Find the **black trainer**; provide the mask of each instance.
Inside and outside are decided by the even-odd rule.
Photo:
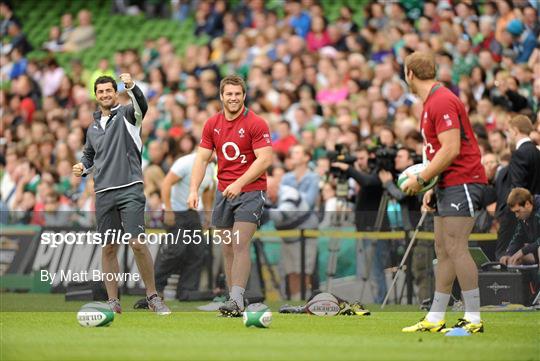
[[[219,311],[220,311],[222,316],[227,317],[242,317],[242,311],[236,302],[236,301],[232,300],[228,300],[223,305],[219,307]]]

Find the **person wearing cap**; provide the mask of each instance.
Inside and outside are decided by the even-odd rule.
[[[517,64],[522,63],[526,63],[533,51],[536,45],[535,37],[531,30],[526,28],[521,20],[513,19],[507,24],[506,31],[511,35],[513,40],[512,47],[516,55],[515,61]]]

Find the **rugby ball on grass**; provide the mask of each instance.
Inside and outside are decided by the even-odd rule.
[[[320,293],[311,299],[306,306],[306,309],[309,314],[320,316],[334,316],[338,314],[340,310],[339,303],[335,296],[329,293]]]
[[[109,326],[114,319],[114,313],[109,306],[105,303],[98,302],[94,302],[83,305],[77,314],[77,319],[80,325],[84,327],[98,327]]]
[[[267,305],[260,303],[256,303],[248,305],[243,313],[243,322],[246,327],[268,328],[272,321],[272,313]]]
[[[420,163],[421,164],[416,164],[409,167],[403,171],[398,178],[397,182],[397,186],[402,190],[403,190],[402,186],[408,178],[408,173],[416,177],[418,175],[425,169],[427,165]],[[418,193],[423,193],[434,187],[438,181],[438,175],[429,181]]]

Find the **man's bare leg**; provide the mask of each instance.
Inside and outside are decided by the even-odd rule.
[[[244,306],[243,296],[250,273],[251,269],[250,248],[251,240],[257,228],[256,223],[244,222],[234,222],[233,231],[231,236],[232,242],[232,247],[234,255],[231,272],[231,297],[238,305],[242,310]]]
[[[230,293],[232,285],[232,268],[234,259],[234,255],[232,241],[228,243],[223,242],[223,234],[232,234],[233,229],[218,229],[216,234],[220,236],[222,245],[222,249],[224,264],[224,269],[226,277],[227,286]]]
[[[154,267],[152,257],[148,248],[146,244],[140,243],[137,239],[133,239],[130,241],[130,245],[134,253],[135,260],[140,273],[146,288],[146,295],[149,296],[153,295],[157,293],[155,285]]]
[[[108,274],[108,273],[119,274],[119,265],[117,257],[118,249],[118,244],[106,244],[102,249],[102,267],[103,273]],[[108,280],[108,277],[104,277],[104,281],[107,293],[109,299],[118,299],[118,283],[114,280]]]
[[[445,314],[450,298],[451,291],[453,283],[456,277],[454,266],[445,248],[446,239],[445,235],[443,217],[437,216],[434,219],[435,243],[435,251],[437,259],[437,264],[435,267],[435,280],[436,288],[430,310],[426,317],[427,321],[435,323],[440,322],[445,319]]]
[[[446,249],[447,238],[444,226],[444,217],[434,217],[435,243],[435,252],[437,259],[437,264],[435,268],[435,276],[436,292],[444,293],[450,295],[454,281],[456,277],[456,271],[453,263]]]
[[[445,241],[445,246],[448,254],[453,263],[460,286],[462,290],[463,299],[465,306],[465,313],[464,318],[472,323],[476,324],[481,322],[480,313],[480,296],[478,286],[478,274],[477,267],[470,254],[468,246],[469,237],[474,225],[474,218],[470,217],[444,217]]]
[[[473,289],[478,288],[478,276],[477,267],[469,251],[468,243],[470,235],[474,225],[474,218],[470,217],[443,217],[443,221],[445,234],[445,245],[446,251],[452,262],[461,288],[464,292]]]

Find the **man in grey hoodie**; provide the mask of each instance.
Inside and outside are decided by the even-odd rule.
[[[119,274],[119,269],[117,255],[119,242],[110,242],[106,237],[114,231],[120,230],[130,235],[129,243],[134,253],[135,259],[145,285],[149,308],[161,315],[170,315],[170,310],[163,302],[156,292],[152,257],[146,244],[138,240],[143,238],[138,236],[145,232],[144,213],[146,199],[144,195],[141,161],[143,144],[141,137],[141,125],[148,106],[143,93],[133,81],[130,74],[126,73],[119,75],[132,102],[124,106],[118,104],[118,94],[116,80],[107,76],[99,77],[94,84],[94,89],[99,108],[94,114],[94,121],[89,127],[86,134],[86,141],[81,162],[73,166],[73,175],[78,176],[85,176],[93,171],[94,175],[94,188],[96,195],[96,211],[97,231],[104,243],[102,250],[102,266],[104,274]],[[114,312],[121,313],[121,308],[118,298],[118,286],[116,281],[103,276],[109,299],[108,303]]]

